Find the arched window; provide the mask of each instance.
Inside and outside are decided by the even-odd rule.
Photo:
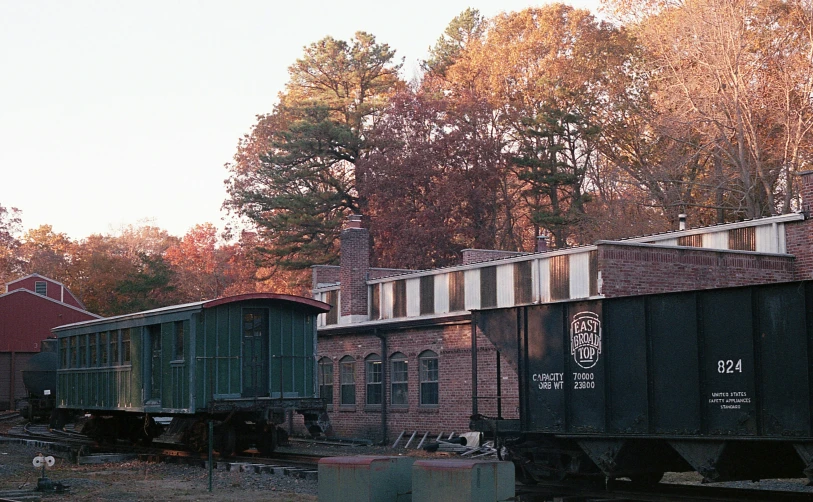
[[[318,363],[319,394],[329,407],[333,404],[333,361],[328,357],[322,357]]]
[[[438,355],[430,349],[420,354],[419,359],[420,402],[421,406],[435,406],[439,404],[439,368]]]
[[[366,405],[382,405],[382,364],[380,356],[376,354],[370,354],[365,360],[366,390]]]
[[[340,405],[355,405],[355,360],[350,356],[345,356],[340,361]]]
[[[391,402],[392,406],[408,406],[408,359],[403,353],[397,352],[390,357],[391,365]]]

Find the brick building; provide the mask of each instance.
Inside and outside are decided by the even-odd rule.
[[[369,266],[369,235],[358,217],[351,217],[341,236],[341,261],[338,267],[318,266],[313,269],[313,297],[339,307],[318,317],[319,380],[322,394],[329,401],[334,436],[361,437],[384,442],[392,441],[404,430],[434,433],[467,431],[472,401],[472,310],[584,298],[611,297],[813,279],[813,224],[805,212],[613,241],[601,241],[589,246],[550,251],[541,246],[537,253],[518,253],[488,250],[465,250],[460,266],[422,271],[374,269]],[[501,414],[506,418],[517,418],[517,372],[504,361],[497,365],[498,351],[477,332],[479,413],[496,416],[498,392],[501,398]],[[813,200],[813,171],[800,174],[804,207]],[[493,387],[500,370],[501,389]]]
[[[52,337],[51,328],[61,325],[99,318],[99,316],[86,311],[81,302],[61,283],[37,274],[32,274],[6,284],[6,290],[0,297],[0,409],[9,409],[14,407],[15,400],[26,396],[21,373],[29,359],[40,351],[40,341]]]

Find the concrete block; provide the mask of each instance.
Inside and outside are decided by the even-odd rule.
[[[482,461],[466,459],[439,459],[435,460],[419,460],[414,463],[412,469],[412,502],[495,502],[511,500],[515,497],[515,469],[513,463],[497,461]]]
[[[357,456],[353,457],[331,457],[320,459],[318,467],[318,497],[320,502],[407,502],[411,500],[410,491],[412,490],[411,469],[415,459],[410,457],[390,456]]]

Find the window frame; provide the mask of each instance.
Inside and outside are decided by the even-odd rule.
[[[345,356],[340,361],[339,375],[340,379],[340,406],[355,406],[356,402],[355,361],[351,356]],[[345,398],[349,398],[352,397],[352,400]]]
[[[365,359],[365,405],[369,407],[380,407],[383,403],[383,367],[381,357],[374,353],[369,355]]]
[[[108,341],[109,345],[109,366],[121,366],[120,357],[121,353],[120,346],[120,330],[113,330],[109,332],[109,337]]]
[[[330,357],[325,356],[318,360],[318,370],[319,396],[325,401],[327,406],[332,408],[334,396],[334,363]],[[328,372],[325,370],[329,368],[329,379],[326,377]],[[329,398],[325,395],[329,393]],[[329,392],[327,391],[329,387]]]
[[[184,321],[175,321],[173,327],[173,335],[172,362],[180,362],[184,361],[185,331]]]
[[[439,407],[439,359],[438,354],[430,350],[426,350],[419,355],[418,375],[419,379],[419,405],[422,407]],[[434,402],[430,399],[434,396]],[[434,368],[430,367],[434,364]]]
[[[131,331],[128,327],[121,330],[121,348],[120,352],[121,360],[121,364],[124,365],[132,364],[131,349]]]
[[[391,389],[390,396],[390,406],[398,408],[409,407],[409,387],[408,383],[409,375],[409,364],[407,356],[399,351],[390,356],[390,364],[391,368],[390,375],[390,385]],[[402,364],[405,366],[402,370],[396,369],[396,365]],[[396,402],[397,395],[399,401],[403,398],[402,402]]]

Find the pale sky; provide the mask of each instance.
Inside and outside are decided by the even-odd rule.
[[[239,138],[250,131],[256,115],[270,112],[287,80],[287,67],[302,56],[304,47],[328,35],[348,41],[356,31],[368,31],[395,50],[398,58],[405,57],[406,79],[412,78],[417,61],[424,59],[451,19],[468,7],[476,8],[487,17],[544,3],[525,0],[414,0],[410,2],[350,1],[173,0],[128,2],[117,0],[0,0],[0,206],[20,208],[25,230],[47,224],[77,240],[92,234],[114,232],[123,226],[146,221],[180,237],[196,224],[210,222],[223,228],[226,170],[223,165],[232,159]],[[595,10],[598,0],[573,0],[566,3]]]

